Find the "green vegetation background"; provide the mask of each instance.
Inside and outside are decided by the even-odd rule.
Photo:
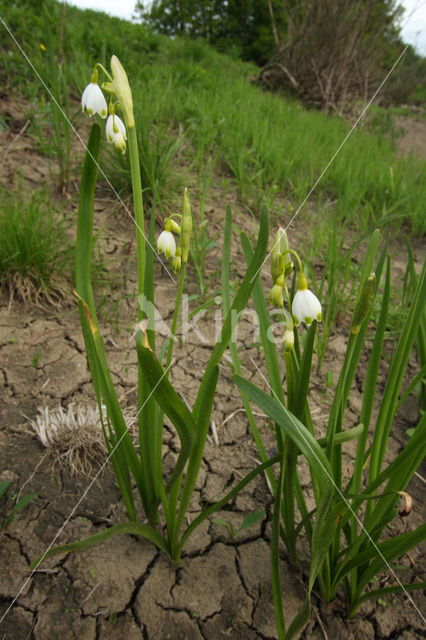
[[[58,70],[65,78],[71,97],[78,101],[97,60],[107,64],[113,52],[124,62],[131,80],[141,143],[144,187],[149,191],[156,182],[160,189],[160,207],[166,206],[183,177],[182,172],[194,170],[203,181],[215,165],[237,190],[240,199],[254,212],[263,202],[270,206],[273,214],[284,215],[286,223],[308,195],[349,131],[351,123],[341,118],[306,109],[294,100],[262,91],[251,83],[258,67],[218,53],[204,41],[178,37],[170,38],[154,33],[146,27],[88,10],[84,11],[49,0],[8,1],[0,0],[1,15],[47,86],[54,86],[46,55],[54,50]],[[364,234],[374,226],[392,223],[394,230],[403,225],[414,233],[425,233],[426,163],[411,156],[403,157],[395,153],[396,132],[390,112],[378,108],[352,134],[312,192],[317,205],[337,225],[351,225]],[[0,59],[5,90],[22,94],[31,101],[35,122],[49,99],[43,86],[2,24]],[[127,161],[110,156],[108,175],[116,188],[129,189],[130,183]],[[74,119],[78,120],[78,105],[75,101]]]

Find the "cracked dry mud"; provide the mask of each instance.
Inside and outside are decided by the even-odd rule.
[[[11,607],[0,626],[0,640],[221,640],[272,640],[276,638],[269,555],[271,498],[262,476],[250,485],[219,515],[237,529],[245,515],[255,510],[265,510],[264,520],[232,538],[224,528],[210,520],[203,523],[188,540],[180,565],[175,566],[151,544],[131,536],[121,536],[83,552],[58,555],[46,560],[34,575],[29,575],[29,563],[46,549],[58,534],[55,544],[77,540],[125,519],[124,509],[109,465],[92,486],[91,479],[72,476],[70,470],[55,465],[32,431],[26,418],[34,419],[38,407],[68,406],[70,402],[94,403],[77,313],[71,301],[60,310],[28,308],[15,301],[9,311],[7,295],[2,296],[0,313],[0,382],[3,390],[0,411],[0,478],[13,481],[6,501],[2,501],[1,519],[12,507],[11,492],[38,494],[17,520],[9,525],[0,537],[0,615]],[[124,275],[118,299],[118,334],[107,320],[102,328],[113,379],[124,408],[135,412],[137,365],[131,339],[135,314],[134,250],[128,251],[134,233],[130,222],[114,214],[114,202],[99,190],[95,225],[102,230],[102,243],[117,260],[111,268]],[[201,505],[219,499],[224,488],[232,485],[256,465],[257,454],[226,359],[222,363],[213,415],[220,445],[207,441],[202,467],[188,515],[193,520]],[[327,606],[314,594],[311,621],[300,636],[305,639],[387,640],[417,640],[426,630],[415,608],[402,595],[387,599],[386,604],[366,603],[354,620],[347,620],[341,599]],[[188,342],[177,346],[170,378],[179,391],[192,406],[203,369],[209,357],[218,309],[213,308],[188,329]],[[303,603],[306,585],[308,551],[302,539],[299,545],[301,566],[291,567],[284,548],[280,556],[286,620],[290,621]],[[241,321],[237,334],[246,376],[261,383],[252,360],[262,367],[262,359],[249,313]],[[10,168],[26,158],[25,178],[30,185],[39,180],[35,168],[41,165],[26,136],[21,136],[9,153],[0,179],[6,184],[11,178]],[[322,377],[315,377],[310,398],[318,435],[323,435],[330,400]],[[224,200],[231,202],[238,227],[255,234],[255,227],[230,196],[212,199],[208,211],[215,228],[220,231],[224,214]],[[391,460],[406,440],[405,430],[417,420],[415,399],[398,415],[387,455]],[[159,268],[156,273],[156,302],[167,324],[173,311],[174,286]],[[411,528],[423,521],[424,486],[417,477],[409,488],[417,506],[408,520],[395,519],[396,531]],[[324,370],[333,370],[335,380],[345,348],[346,330],[342,325],[331,337]],[[166,471],[173,463],[179,443],[172,429],[166,425],[163,452]],[[358,423],[363,366],[351,393],[348,427]],[[401,576],[424,576],[425,562],[418,549],[402,561],[408,568]],[[260,417],[266,450],[273,453],[274,438],[268,425]],[[243,261],[236,234],[233,240],[233,263],[241,275]],[[312,497],[307,466],[300,462],[300,471],[308,502]],[[220,263],[220,238],[217,249],[210,255],[209,268],[213,273]],[[411,597],[424,612],[425,597],[415,591]],[[350,442],[346,448],[348,469],[352,463],[354,450]],[[66,205],[75,212],[76,200],[74,195]],[[193,278],[189,278],[190,294],[197,291]],[[293,236],[301,238],[304,231],[295,229]],[[418,367],[414,355],[409,366]],[[36,367],[30,364],[39,353]],[[193,208],[198,208],[195,194]]]

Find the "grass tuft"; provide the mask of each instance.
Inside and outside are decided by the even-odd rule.
[[[0,288],[9,291],[9,307],[15,297],[27,303],[42,305],[47,302],[58,306],[64,298],[69,295],[70,287],[67,275],[71,273],[72,257],[72,244],[67,232],[68,223],[54,208],[45,189],[36,189],[30,197],[18,187],[15,192],[9,193],[0,188]]]

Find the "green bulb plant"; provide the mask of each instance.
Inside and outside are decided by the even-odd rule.
[[[98,84],[98,67],[106,74],[108,81],[101,86],[111,95],[106,126],[107,140],[122,154],[129,150],[137,240],[138,301],[146,301],[139,305],[135,342],[138,364],[138,424],[139,442],[135,446],[128,431],[113,383],[98,323],[91,280],[93,237],[94,198],[102,131],[96,122],[91,128],[81,180],[76,247],[76,293],[87,357],[99,409],[105,440],[129,521],[118,524],[85,539],[50,549],[32,563],[32,569],[52,554],[84,549],[119,534],[133,534],[149,540],[176,562],[180,559],[185,542],[196,527],[235,496],[253,478],[278,461],[278,457],[272,458],[253,470],[220,500],[206,508],[186,527],[185,517],[196,483],[202,460],[219,373],[219,364],[231,340],[237,322],[249,299],[267,250],[269,222],[266,208],[262,211],[256,248],[233,303],[227,310],[222,329],[202,378],[193,408],[189,409],[169,381],[177,323],[191,241],[192,217],[188,193],[184,193],[183,212],[178,223],[173,215],[165,221],[165,229],[158,239],[158,250],[172,260],[173,270],[179,277],[170,337],[156,358],[155,325],[152,313],[154,306],[154,239],[155,205],[152,210],[147,239],[144,232],[144,214],[140,176],[140,167],[131,92],[126,73],[115,55],[111,61],[111,74],[98,64],[84,93],[82,104],[89,114],[107,117],[106,101]],[[180,441],[180,450],[170,477],[164,477],[162,466],[162,440],[164,415],[174,425]],[[139,496],[147,522],[138,522],[135,495]],[[172,232],[181,235],[178,249]],[[124,115],[124,124],[115,113],[119,108]],[[165,356],[165,367],[160,363]],[[133,492],[132,481],[137,488]]]
[[[413,344],[424,316],[426,301],[426,262],[418,278],[397,345],[392,354],[384,390],[380,392],[378,380],[389,307],[391,275],[386,249],[382,251],[373,270],[380,240],[377,230],[372,235],[366,257],[342,366],[330,408],[326,436],[321,438],[317,433],[308,400],[317,319],[306,313],[307,335],[302,349],[296,329],[292,329],[292,316],[296,323],[300,320],[300,292],[288,291],[286,281],[291,270],[285,262],[294,253],[287,248],[281,233],[277,234],[271,254],[271,270],[274,284],[269,301],[282,309],[284,330],[283,344],[286,378],[283,389],[276,349],[268,338],[270,323],[261,281],[256,281],[252,296],[259,319],[268,378],[262,375],[261,387],[269,386],[269,393],[242,377],[239,357],[235,346],[231,351],[235,370],[234,380],[240,389],[251,427],[263,462],[268,459],[248,400],[256,403],[275,425],[280,468],[278,479],[269,468],[267,473],[275,495],[271,546],[272,578],[278,635],[279,640],[294,638],[309,620],[311,591],[316,584],[325,602],[332,601],[343,586],[349,615],[353,616],[365,600],[401,591],[409,597],[409,590],[425,588],[426,582],[401,583],[390,564],[426,538],[426,524],[411,531],[390,537],[386,528],[398,514],[397,506],[401,496],[408,497],[407,486],[426,453],[426,416],[422,412],[418,425],[400,453],[389,463],[385,463],[385,453],[395,414],[407,396],[425,375],[425,367],[413,378],[403,396],[399,398]],[[297,562],[296,541],[303,532],[310,547],[310,573],[306,599],[302,608],[289,625],[285,625],[279,567],[279,544],[285,542],[291,562]],[[385,273],[380,315],[375,331],[367,369],[359,425],[347,429],[346,408],[369,326],[371,310],[384,269]],[[309,465],[315,503],[314,509],[308,510],[297,469],[298,456],[303,456]],[[343,457],[345,443],[351,440],[356,442],[356,454],[351,475],[343,473]],[[392,571],[392,586],[371,588],[371,584],[382,571]],[[253,251],[245,238],[243,243],[246,259],[250,262]],[[305,284],[299,258],[298,288]],[[284,309],[282,290],[285,291],[288,310]],[[312,302],[312,310],[319,309],[317,302]]]

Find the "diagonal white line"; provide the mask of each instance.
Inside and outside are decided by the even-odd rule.
[[[0,625],[31,578],[44,559],[49,550],[51,549],[58,537],[65,527],[97,479],[126,434],[131,426],[137,419],[140,413],[153,394],[155,390],[170,368],[176,359],[174,358],[161,377],[138,411],[134,419],[130,422],[125,431],[109,454],[104,462],[75,505],[74,507],[57,532],[49,545],[43,554],[35,569],[30,574],[23,584],[14,598],[0,619]]]
[[[339,146],[327,164],[301,204],[286,226],[284,230],[287,231],[292,223],[298,215],[300,211],[307,201],[343,147],[376,97],[403,56],[410,45],[407,44],[373,95],[358,117],[356,121]],[[253,277],[251,282],[255,279],[277,244],[276,242]]]
[[[366,535],[378,554],[384,562],[403,591],[421,618],[424,623],[426,619],[399,579],[386,559],[383,555],[357,515],[352,508],[350,502],[345,497],[333,479],[318,458],[315,452],[311,447],[308,441],[304,437],[303,433],[300,434],[321,467],[324,473],[339,494],[351,513],[355,518],[357,522]],[[274,396],[281,406],[285,409],[284,405],[283,405],[258,366],[254,359],[250,355],[250,358],[255,367]]]
[[[144,232],[137,223],[134,217],[117,192],[101,167],[95,160],[87,147],[87,146],[70,120],[41,76],[16,38],[2,17],[0,15],[0,20],[3,25],[11,37],[32,70],[42,84],[53,101],[60,111],[63,117],[85,150],[90,156],[97,166],[100,173],[107,183],[135,225],[137,229],[143,236],[145,240],[148,244],[173,282],[175,284],[176,284],[175,280],[165,264],[155,249],[150,243]]]

